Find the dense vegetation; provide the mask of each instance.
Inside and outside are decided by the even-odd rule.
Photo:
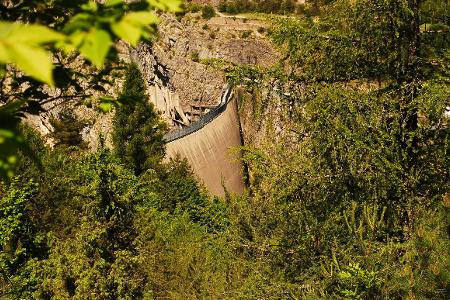
[[[62,137],[54,151],[45,147],[38,136],[26,127],[22,129],[33,152],[38,154],[39,163],[23,153],[17,177],[9,183],[1,186],[0,215],[0,242],[2,249],[0,260],[1,271],[0,292],[2,298],[10,299],[51,298],[63,299],[72,297],[86,299],[128,299],[191,295],[219,288],[209,277],[221,282],[221,274],[215,275],[215,269],[224,263],[220,258],[228,256],[222,235],[227,223],[226,208],[222,201],[208,197],[192,176],[188,165],[183,161],[173,161],[165,164],[161,162],[163,149],[158,143],[161,139],[160,127],[150,126],[158,132],[151,132],[145,127],[130,133],[131,138],[124,141],[124,132],[131,129],[122,128],[123,116],[127,111],[121,109],[116,117],[116,140],[124,144],[113,153],[101,147],[96,153],[86,153]],[[142,95],[144,87],[135,67],[130,65],[122,97],[138,97]],[[151,106],[137,100],[133,106],[128,107],[130,121],[127,126],[133,126],[132,120],[144,111],[147,124],[152,126],[156,115]],[[142,133],[152,142],[139,144],[137,150],[135,140],[142,141]]]
[[[59,141],[55,149],[49,150],[35,133],[23,126],[21,130],[29,151],[20,151],[16,176],[0,185],[0,297],[7,299],[151,299],[155,298],[268,299],[329,298],[336,299],[450,299],[450,122],[445,112],[450,93],[450,37],[447,31],[450,4],[439,0],[337,0],[322,7],[320,18],[278,19],[269,34],[284,55],[279,65],[269,70],[255,70],[248,66],[229,68],[230,82],[242,90],[242,106],[255,108],[255,119],[266,131],[260,142],[243,146],[244,159],[249,166],[250,184],[247,194],[240,196],[212,197],[197,183],[185,161],[163,162],[164,150],[162,135],[165,129],[151,105],[147,104],[144,85],[138,69],[132,65],[127,68],[126,77],[114,121],[113,151],[101,146],[95,153],[85,151],[78,136],[80,127],[68,115],[54,121],[60,133],[53,136]],[[436,30],[425,30],[424,24],[439,24]],[[274,106],[280,115],[266,115]],[[274,93],[262,93],[269,87],[277,87]]]
[[[306,1],[306,3],[299,4],[294,0],[225,0],[220,3],[218,7],[219,11],[224,13],[231,14],[255,12],[260,13],[289,15],[296,14],[316,15],[320,12],[320,7],[333,1],[331,0],[320,0]]]

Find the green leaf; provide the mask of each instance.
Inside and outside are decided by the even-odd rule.
[[[106,7],[110,7],[118,5],[124,2],[122,1],[124,0],[107,0],[105,4],[103,5]]]
[[[18,24],[16,24],[9,22],[0,22],[0,40],[2,39],[6,39],[17,25]]]
[[[30,76],[36,79],[49,84],[53,86],[53,81],[52,74],[53,64],[50,56],[43,48],[35,46],[31,46],[26,44],[21,43],[17,43],[11,45],[6,49],[9,60],[5,63],[14,63],[22,70]],[[0,56],[0,61],[2,58]]]
[[[180,0],[147,0],[147,4],[148,2],[150,6],[160,9],[164,11],[173,12],[178,12],[182,11],[182,5],[181,7],[182,1]]]
[[[62,34],[54,31],[44,26],[38,25],[22,25],[18,26],[11,31],[8,37],[9,41],[17,43],[36,44],[36,45],[41,44],[49,43],[59,41],[65,39],[65,36]]]
[[[104,112],[108,112],[115,107],[119,107],[122,106],[122,103],[116,99],[114,98],[105,96],[100,98],[100,103],[98,106],[99,109]]]
[[[8,50],[7,45],[6,45],[0,41],[0,62],[4,64],[9,63],[11,60]]]
[[[0,62],[5,64],[10,63],[14,64],[23,71],[32,77],[43,82],[53,85],[52,72],[53,65],[50,54],[43,48],[42,44],[52,43],[62,41],[66,38],[63,34],[58,33],[44,26],[38,25],[26,25],[18,23],[4,22],[0,22]]]
[[[133,46],[136,46],[142,34],[142,29],[130,23],[125,21],[122,21],[111,25],[112,31],[118,36],[124,40],[128,42]]]
[[[133,12],[128,14],[124,16],[120,22],[110,25],[114,33],[121,38],[129,42],[131,45],[136,46],[139,39],[143,36],[145,32],[144,27],[153,24],[157,24],[158,20],[157,16],[150,12],[140,12]]]
[[[92,0],[89,1],[89,2],[83,5],[81,5],[81,8],[86,11],[96,12],[98,10],[98,6],[97,2],[96,2]]]
[[[88,59],[95,65],[99,68],[102,68],[105,58],[109,51],[112,41],[109,33],[104,30],[98,29],[93,29],[89,32],[88,32],[82,45],[80,49],[80,53],[84,55]]]
[[[92,26],[93,21],[93,17],[91,14],[83,12],[78,14],[71,18],[71,19],[64,27],[63,31],[66,33],[71,33],[82,30],[86,31],[90,29]]]
[[[138,26],[146,26],[151,24],[155,24],[159,22],[158,18],[154,13],[150,12],[140,11],[142,12],[132,12],[124,16],[122,20],[135,25]]]

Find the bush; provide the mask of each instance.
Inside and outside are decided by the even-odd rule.
[[[226,2],[221,2],[218,7],[219,12],[224,13],[228,12],[228,3]]]
[[[192,13],[196,13],[200,11],[201,10],[201,6],[200,5],[195,3],[192,3],[187,6],[186,11],[188,11]]]
[[[194,51],[191,53],[191,57],[192,61],[197,62],[199,62],[199,53],[198,51]]]
[[[251,36],[252,32],[253,31],[243,31],[241,34],[241,38],[247,38]]]
[[[54,127],[54,132],[50,136],[55,140],[56,146],[63,146],[61,145],[70,146],[77,146],[81,148],[86,148],[86,144],[83,140],[81,134],[81,130],[84,128],[85,124],[76,119],[72,113],[68,111],[62,111],[58,117],[52,117],[50,120],[50,124]]]
[[[215,8],[210,5],[207,5],[202,8],[202,18],[207,19],[209,19],[215,16],[216,16]]]

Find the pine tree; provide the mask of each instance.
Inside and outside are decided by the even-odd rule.
[[[136,65],[131,64],[126,71],[126,80],[120,98],[121,102],[126,104],[118,108],[114,120],[114,128],[113,141],[115,149],[115,154],[130,168],[138,175],[148,169],[158,169],[165,152],[163,137],[166,125],[160,120],[158,115],[154,108],[152,103],[149,103],[145,91],[145,85],[141,73]]]

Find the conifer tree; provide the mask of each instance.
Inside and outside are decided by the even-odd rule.
[[[138,175],[150,168],[158,169],[165,152],[164,147],[163,137],[165,129],[165,124],[159,119],[158,115],[155,111],[152,103],[149,103],[145,90],[145,84],[141,73],[136,65],[131,64],[126,71],[126,80],[120,98],[121,102],[128,104],[118,108],[114,120],[114,128],[113,141],[115,149],[115,154],[130,168]]]

